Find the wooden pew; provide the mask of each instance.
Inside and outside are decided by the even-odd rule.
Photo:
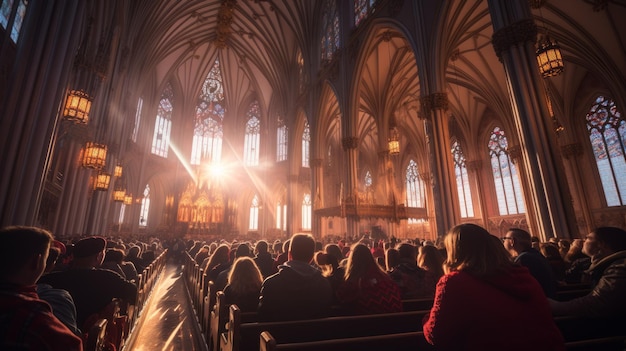
[[[330,339],[368,336],[422,331],[422,318],[430,311],[415,311],[353,316],[341,316],[316,319],[291,321],[242,323],[242,315],[240,309],[235,305],[231,305],[229,311],[229,320],[225,332],[220,335],[220,351],[259,350],[260,335],[263,331],[267,331],[277,340],[281,343],[290,343],[304,341],[316,341]]]
[[[590,339],[566,343],[566,350],[569,351],[622,351],[626,349],[626,336],[614,336],[610,337]]]
[[[106,337],[108,319],[99,319],[94,323],[86,334],[86,336],[83,341],[83,347],[84,351],[104,351],[106,346],[108,348]]]
[[[292,343],[278,343],[269,332],[265,331],[260,334],[260,351],[316,351],[320,350],[329,351],[353,351],[370,350],[385,351],[408,350],[421,351],[434,350],[433,346],[427,343],[422,332],[414,332],[398,333],[379,335],[348,338],[343,338],[314,341],[308,341]]]

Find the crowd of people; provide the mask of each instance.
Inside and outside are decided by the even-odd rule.
[[[422,322],[425,339],[441,350],[541,349],[560,350],[565,348],[564,340],[554,321],[554,316],[563,315],[594,317],[626,316],[626,231],[612,227],[597,228],[584,239],[554,239],[541,243],[522,228],[511,228],[501,239],[475,224],[461,224],[451,229],[438,245],[427,241],[407,240],[396,242],[362,238],[351,243],[342,240],[324,245],[309,234],[296,234],[284,241],[229,242],[224,240],[211,242],[177,239],[162,243],[158,240],[125,242],[118,238],[89,237],[59,242],[46,230],[29,227],[9,227],[0,231],[4,245],[0,247],[0,331],[2,349],[81,350],[82,331],[114,297],[131,305],[137,298],[137,276],[166,246],[175,257],[184,253],[194,258],[217,288],[223,291],[227,304],[236,304],[244,311],[257,312],[259,321],[295,320],[325,317],[338,312],[352,315],[400,312],[406,299],[431,298],[434,305]],[[559,301],[556,294],[560,286],[573,283],[589,285],[589,294],[567,301]]]

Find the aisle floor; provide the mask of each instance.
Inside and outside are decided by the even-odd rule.
[[[207,345],[199,328],[186,288],[181,265],[174,262],[170,259],[167,263],[161,276],[155,285],[151,294],[126,344],[122,351],[207,351]]]

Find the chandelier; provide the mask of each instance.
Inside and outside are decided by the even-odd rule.
[[[95,169],[100,170],[104,167],[106,163],[107,149],[107,145],[91,142],[87,142],[85,146],[83,155],[82,162],[83,167]]]
[[[88,124],[90,109],[91,109],[92,99],[88,94],[80,90],[71,90],[68,94],[66,99],[64,108],[63,113],[63,117],[74,122],[82,124]]]
[[[539,40],[538,47],[536,54],[540,72],[544,78],[546,78],[560,74],[564,69],[564,65],[561,50],[561,48],[556,41],[551,39],[547,34]]]
[[[95,180],[94,189],[94,190],[99,191],[107,191],[109,187],[111,176],[109,173],[100,171],[97,175]]]

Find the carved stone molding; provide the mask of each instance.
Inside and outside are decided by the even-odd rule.
[[[517,164],[521,159],[522,155],[522,150],[520,146],[518,145],[514,145],[516,146],[511,146],[507,148],[507,151],[511,160],[515,163]]]
[[[358,147],[359,138],[357,137],[344,137],[342,140],[342,145],[344,149],[344,150],[355,149]]]
[[[561,150],[563,157],[567,159],[571,158],[575,158],[581,155],[583,151],[582,146],[580,143],[571,143],[573,144],[569,144],[561,146]]]
[[[471,161],[466,161],[466,166],[467,170],[472,171],[479,171],[482,167],[482,160],[475,160]]]
[[[425,118],[425,117],[429,116],[432,110],[447,110],[449,106],[449,102],[447,94],[448,93],[442,92],[438,93],[434,93],[430,95],[420,97],[421,112],[422,114],[421,118]]]
[[[323,163],[323,159],[319,158],[315,158],[310,160],[312,168],[313,167],[321,167]]]
[[[492,44],[496,54],[501,61],[502,59],[502,53],[511,47],[522,43],[529,42],[535,43],[537,40],[537,27],[535,23],[532,19],[525,19],[520,21],[512,23],[508,26],[502,28],[495,32],[492,37]]]

